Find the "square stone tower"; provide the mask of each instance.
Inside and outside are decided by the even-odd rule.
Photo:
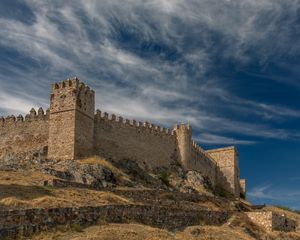
[[[94,115],[95,109],[95,92],[92,90],[77,78],[72,78],[57,84],[58,83],[52,85],[52,90],[50,102],[49,130],[48,153],[48,159],[56,159],[67,160],[76,159],[93,154]]]
[[[239,163],[238,159],[239,155],[236,148],[233,146],[229,147],[228,147],[210,150],[206,151],[206,153],[216,161],[220,170],[221,176],[218,176],[218,177],[217,181],[228,191],[232,193],[235,197],[239,197],[240,195],[240,176]]]

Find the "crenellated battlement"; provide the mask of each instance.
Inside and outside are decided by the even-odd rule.
[[[90,89],[90,87],[81,82],[77,77],[74,77],[52,85],[52,91],[50,99],[50,115],[49,138],[50,145],[49,148],[49,158],[53,159],[57,158],[62,159],[73,159],[92,154],[93,148],[94,117],[95,107],[95,95],[94,91]]]
[[[95,110],[95,94],[93,90],[77,78],[73,77],[53,84],[50,99],[50,107],[45,112],[42,108],[36,109],[32,108],[28,114],[15,116],[0,117],[0,160],[22,153],[34,150],[41,151],[48,146],[47,159],[72,160],[93,155],[97,155],[117,161],[130,160],[135,162],[146,169],[155,169],[159,167],[168,167],[178,162],[185,171],[197,171],[212,181],[212,185],[219,183],[224,186],[227,181],[226,188],[237,196],[241,188],[246,187],[239,180],[238,153],[233,147],[206,151],[199,146],[192,138],[192,128],[190,124],[176,124],[172,130],[147,121],[143,122]]]
[[[14,115],[10,115],[6,117],[0,116],[0,126],[5,127],[5,126],[9,126],[13,124],[17,124],[35,121],[47,121],[49,118],[49,110],[46,111],[46,114],[42,108],[40,108],[38,109],[38,113],[33,107],[28,114],[26,114],[24,118],[23,115],[19,114],[17,117]]]
[[[69,88],[77,89],[79,85],[80,80],[76,77],[72,77],[74,78],[69,78],[58,83],[53,83],[52,86],[52,93],[58,92],[58,91],[62,89]]]
[[[71,78],[69,78],[58,83],[56,83],[52,84],[52,94],[59,93],[62,91],[73,89],[74,90],[80,90],[86,94],[94,94],[94,91],[88,86],[85,83],[81,82],[79,78],[75,77]]]
[[[117,116],[114,114],[110,114],[106,112],[101,112],[100,110],[96,110],[95,117],[95,124],[107,121],[112,123],[116,123],[124,127],[128,127],[128,126],[136,128],[142,130],[148,130],[149,132],[161,134],[163,136],[174,136],[175,132],[174,130],[171,131],[170,129],[153,124],[147,121],[143,122],[138,121],[134,120],[125,119],[121,116]]]
[[[197,144],[193,139],[192,142],[192,148],[195,152],[204,156],[208,159],[214,164],[217,166],[217,162],[208,154],[207,153],[204,149]]]
[[[93,119],[94,110],[95,94],[93,90],[88,86],[83,83],[76,77],[70,78],[61,82],[52,84],[52,90],[50,100],[50,113],[53,114],[60,112],[66,111],[70,111],[74,110],[79,111],[87,115]]]

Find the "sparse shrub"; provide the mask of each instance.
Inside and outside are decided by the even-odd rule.
[[[246,195],[244,193],[240,193],[240,198],[245,199],[246,199]]]
[[[198,222],[199,220],[198,225],[205,225],[206,224],[206,220],[204,216],[202,214],[198,214]]]
[[[161,171],[158,175],[158,177],[165,185],[170,186],[170,184],[169,179],[171,174],[167,171]]]
[[[79,232],[84,232],[83,228],[78,224],[71,224],[70,227],[72,231]]]
[[[232,198],[234,197],[233,194],[232,194],[226,190],[221,186],[218,183],[215,187],[214,192],[213,190],[214,194],[215,195],[226,198]]]

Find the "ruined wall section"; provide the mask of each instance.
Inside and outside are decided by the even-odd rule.
[[[125,120],[121,117],[117,118],[114,114],[110,116],[106,113],[103,114],[98,110],[95,116],[95,130],[94,135],[95,153],[106,158],[110,158],[116,161],[121,161],[125,159],[131,160],[137,162],[142,167],[146,169],[153,169],[157,167],[165,166],[168,167],[177,160],[177,150],[176,139],[173,131],[145,122],[144,123],[133,121],[127,119]]]
[[[31,109],[30,114],[25,115],[25,119],[21,114],[17,117],[12,115],[5,118],[0,117],[0,161],[9,161],[17,156],[28,157],[27,154],[42,151],[48,145],[48,141],[49,111],[45,114],[43,109],[39,108],[38,113],[34,110],[36,109]]]
[[[235,197],[239,197],[240,193],[240,173],[238,161],[238,155],[237,151],[235,147],[228,147],[224,148],[216,149],[206,151],[207,154],[213,159],[217,162],[219,170],[220,170],[217,175],[217,182],[226,190],[232,193]]]
[[[264,228],[265,230],[270,231],[283,231],[288,232],[297,230],[296,229],[296,221],[293,220],[284,215],[275,212],[269,211],[260,211],[256,212],[246,212],[247,216],[256,224]]]

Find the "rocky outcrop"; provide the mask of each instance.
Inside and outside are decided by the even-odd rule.
[[[75,161],[70,161],[65,164],[64,170],[58,170],[54,168],[48,167],[43,169],[43,172],[68,181],[71,181],[83,184],[88,185],[94,188],[101,188],[114,185],[116,184],[116,180],[112,171],[99,164],[80,164]]]

